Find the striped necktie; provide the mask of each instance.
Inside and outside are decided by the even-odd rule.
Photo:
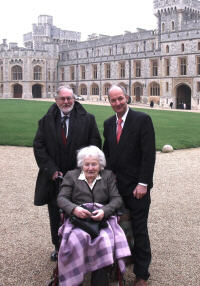
[[[61,118],[61,132],[63,144],[66,145],[67,140],[66,135],[66,129],[67,131],[66,126],[66,121],[69,117],[69,115],[65,115],[65,116]]]

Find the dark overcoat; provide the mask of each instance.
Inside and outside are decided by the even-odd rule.
[[[69,170],[76,168],[76,160],[77,150],[78,150],[89,145],[94,145],[101,148],[101,139],[94,116],[86,111],[80,103],[75,102],[72,112],[70,113],[69,126],[66,146],[62,143],[61,128],[61,116],[60,111],[56,104],[53,104],[43,118],[40,119],[38,129],[33,144],[34,153],[39,169],[39,171],[36,183],[34,203],[36,205],[43,205],[49,202],[54,197],[56,198],[58,187],[56,183],[52,179],[52,175],[57,171],[61,171],[64,175]]]
[[[126,196],[131,194],[139,182],[147,184],[149,190],[153,185],[153,176],[155,160],[155,137],[153,125],[151,119],[147,114],[129,109],[125,123],[122,132],[119,143],[117,145],[116,136],[116,114],[104,122],[104,135],[105,139],[103,148],[107,162],[107,168],[112,170],[116,174],[117,180],[117,186],[119,191],[122,196]]]

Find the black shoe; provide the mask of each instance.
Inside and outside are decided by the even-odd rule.
[[[55,250],[51,253],[51,258],[50,256],[51,261],[57,261],[58,256],[58,252],[59,251]]]

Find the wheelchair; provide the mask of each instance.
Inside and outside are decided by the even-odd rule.
[[[131,252],[132,252],[133,247],[134,243],[133,241],[131,224],[129,211],[127,209],[123,209],[123,211],[119,211],[117,214],[118,220],[118,224],[120,225],[124,232],[126,236]],[[108,266],[109,272],[108,270],[109,280],[109,284],[113,286],[125,286],[126,282],[123,275],[120,271],[117,261],[115,261],[113,265]],[[47,282],[46,286],[59,286],[59,275],[58,262],[56,262],[56,265],[54,269],[53,268],[53,273],[51,279]],[[65,220],[65,216],[63,211],[61,209],[60,211],[61,225],[63,224]],[[132,262],[131,257],[127,258],[126,265],[128,265],[132,264]],[[62,180],[62,176],[59,179],[59,184],[61,184]],[[87,285],[84,283],[83,281],[83,285]],[[85,275],[88,276],[88,274]]]

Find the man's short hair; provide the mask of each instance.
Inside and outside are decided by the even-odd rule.
[[[125,96],[127,96],[127,93],[125,88],[123,88],[125,87],[119,84],[113,84],[108,90],[108,97],[109,99],[109,94],[112,89],[112,88],[117,87],[119,87],[122,91]]]

